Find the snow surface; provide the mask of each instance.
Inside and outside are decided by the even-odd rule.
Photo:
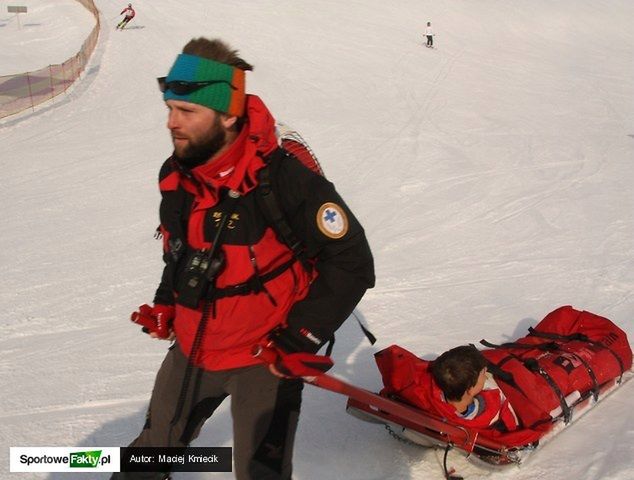
[[[53,3],[49,0],[11,0],[9,1],[0,1],[0,44],[2,48],[0,55],[0,76],[16,74],[40,69],[51,64],[60,64],[77,53],[85,39],[95,26],[94,16],[76,0],[57,0]],[[8,6],[27,6],[27,14],[8,13]]]
[[[192,36],[218,36],[232,43],[257,68],[248,77],[248,90],[261,96],[278,118],[299,130],[315,149],[325,170],[366,228],[375,257],[378,282],[358,306],[358,313],[380,340],[371,348],[352,319],[338,333],[333,373],[369,389],[379,389],[380,379],[371,354],[395,342],[427,358],[453,346],[485,339],[496,342],[514,339],[554,308],[566,303],[610,317],[634,339],[634,47],[634,3],[629,0],[485,0],[481,2],[400,0],[397,8],[382,0],[259,0],[253,1],[137,0],[137,15],[126,32],[113,30],[124,3],[98,0],[104,26],[96,54],[81,81],[68,94],[32,112],[0,121],[3,236],[0,241],[1,361],[0,478],[59,479],[65,474],[8,474],[8,446],[125,446],[140,430],[155,375],[168,344],[150,340],[127,320],[131,311],[152,298],[161,271],[160,244],[151,237],[158,220],[157,171],[170,150],[165,111],[155,83]],[[441,479],[441,454],[394,442],[381,428],[346,415],[343,397],[307,386],[295,451],[295,479]],[[634,479],[633,381],[534,455],[523,467],[491,473],[453,454],[449,463],[468,479]],[[58,62],[78,49],[94,21],[67,0],[42,11],[36,26],[14,30],[2,1],[0,65],[4,73],[11,62],[16,72]],[[206,426],[196,445],[231,446],[231,429],[227,402]],[[427,20],[434,26],[436,50],[424,48],[422,32]],[[230,474],[176,474],[175,479],[232,478]],[[36,49],[46,53],[35,66],[27,62]],[[64,17],[72,19],[72,28],[59,28]]]

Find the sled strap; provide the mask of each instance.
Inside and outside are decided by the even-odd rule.
[[[449,442],[445,448],[443,459],[443,465],[444,475],[446,480],[463,480],[463,477],[461,476],[454,475],[455,471],[453,468],[450,471],[447,467],[447,460],[449,451],[454,448],[453,443]]]
[[[513,353],[509,353],[506,357],[502,358],[500,362],[496,364],[490,364],[494,366],[491,371],[495,378],[497,372],[501,372],[502,375],[498,379],[505,382],[516,390],[526,398],[529,398],[522,388],[518,385],[512,383],[506,382],[505,377],[508,375],[512,377],[512,374],[502,369],[502,366],[510,360],[516,360],[524,365],[524,359],[517,355]],[[529,426],[525,427],[533,429],[545,423],[550,423],[552,420],[550,416],[548,417],[537,421]]]
[[[516,382],[512,373],[508,371],[502,370],[501,365],[508,359],[513,357],[508,356],[499,364],[495,364],[487,359],[487,370],[493,375],[494,379],[498,380],[508,385],[515,390],[521,394],[524,398],[528,399],[528,397],[522,388]],[[521,359],[517,359],[521,361]]]
[[[523,362],[527,369],[542,376],[553,390],[558,398],[564,416],[564,420],[567,425],[570,421],[572,416],[572,411],[566,402],[565,397],[559,387],[549,374],[544,370],[541,367],[536,359],[528,359]]]
[[[556,351],[560,349],[560,345],[555,342],[547,342],[539,344],[525,344],[516,342],[512,342],[500,344],[494,344],[483,339],[479,342],[483,345],[489,348],[514,348],[518,349],[531,350],[535,349],[543,351]]]
[[[567,353],[573,356],[584,365],[589,377],[592,382],[593,386],[591,390],[593,398],[594,398],[595,402],[598,401],[599,395],[599,385],[598,380],[594,371],[591,366],[584,358],[577,354],[573,352],[567,351]]]
[[[624,365],[622,360],[615,351],[602,343],[597,341],[590,340],[585,334],[579,333],[568,335],[563,335],[545,332],[537,331],[533,327],[529,327],[529,334],[537,337],[556,340],[569,341],[576,341],[585,342],[591,345],[596,346],[609,351],[616,360],[619,365],[620,371],[621,373],[617,383],[621,383],[623,375],[625,371]]]
[[[567,335],[558,334],[547,332],[538,331],[533,327],[528,327],[529,335],[538,337],[556,340],[573,341],[573,340],[580,341],[590,342],[589,338],[585,334],[578,332],[573,334]]]
[[[515,381],[512,373],[504,370],[498,365],[488,360],[487,361],[487,371],[491,373],[494,377],[494,378],[498,379],[520,391],[521,390]]]

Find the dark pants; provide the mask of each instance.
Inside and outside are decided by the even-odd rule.
[[[433,36],[431,35],[427,35],[427,46],[433,46]]]
[[[299,380],[281,379],[271,374],[266,366],[260,365],[222,371],[208,371],[193,369],[181,414],[175,416],[188,360],[177,346],[169,351],[157,375],[145,425],[140,435],[131,443],[130,447],[153,447],[186,446],[198,436],[203,425],[227,396],[231,396],[234,443],[233,448],[234,472],[237,480],[287,480],[291,478],[292,468],[292,451],[300,408],[303,383]],[[151,473],[115,473],[111,480],[122,480],[161,479],[163,474]]]
[[[130,17],[126,16],[117,26],[116,28],[118,28],[122,29],[131,21],[133,17]]]

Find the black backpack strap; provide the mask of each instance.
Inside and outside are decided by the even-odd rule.
[[[271,175],[270,156],[264,157],[266,165],[258,171],[258,178],[257,197],[260,201],[261,210],[267,221],[271,225],[281,241],[291,250],[295,258],[299,260],[304,268],[308,273],[312,273],[312,267],[305,253],[304,245],[295,234],[289,224],[281,208],[278,200],[271,183]]]
[[[182,415],[189,386],[199,353],[209,320],[216,315],[215,307],[216,303],[214,300],[209,301],[205,298],[209,292],[204,292],[203,299],[203,309],[201,318],[197,327],[195,335],[189,355],[188,362],[182,381],[178,399],[174,414],[170,423],[170,433]],[[207,253],[210,264],[214,259],[218,259],[222,252],[221,248],[227,228],[230,217],[235,210],[240,199],[239,193],[235,191],[230,191],[226,193],[226,201],[223,206],[224,208],[215,234],[210,248]],[[209,290],[213,290],[216,278],[210,279]],[[194,391],[199,387],[200,376],[197,376]]]
[[[354,309],[352,313],[352,314],[355,318],[360,328],[372,346],[373,345],[375,344],[377,340],[376,338],[368,328],[364,325],[359,317],[355,312]]]
[[[357,314],[353,311],[351,315],[354,316],[360,328],[372,346],[376,343],[377,339],[372,333],[362,322]],[[335,335],[333,334],[329,340],[325,354],[326,356],[330,356],[334,347],[335,341]]]

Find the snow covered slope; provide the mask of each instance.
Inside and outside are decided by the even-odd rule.
[[[274,0],[201,2],[193,0],[139,0],[133,3],[138,14],[125,32],[113,30],[123,4],[97,0],[104,28],[96,54],[82,81],[64,98],[31,114],[0,121],[2,214],[3,233],[0,239],[0,379],[1,478],[63,479],[63,474],[8,474],[8,446],[116,446],[128,444],[141,427],[154,376],[168,345],[149,339],[126,320],[133,308],[151,300],[161,271],[160,244],[151,237],[158,221],[157,170],[170,151],[166,114],[154,77],[164,75],[184,43],[194,36],[222,37],[256,67],[247,80],[248,90],[261,96],[278,118],[298,129],[314,148],[326,172],[365,225],[375,256],[378,281],[357,309],[380,341],[374,348],[366,343],[353,320],[346,322],[337,338],[334,373],[372,390],[381,385],[371,354],[395,342],[428,358],[460,343],[514,339],[558,305],[570,304],[611,318],[634,337],[634,32],[629,25],[634,15],[634,3],[626,0],[485,0],[480,2],[401,0],[396,7],[382,0]],[[307,386],[295,453],[295,479],[440,479],[439,455],[392,441],[385,431],[345,415],[343,398]],[[494,474],[452,457],[449,461],[468,479],[556,480],[560,478],[629,480],[634,478],[634,428],[631,404],[633,381],[519,468]],[[205,426],[198,445],[231,446],[228,404]],[[73,52],[83,40],[69,29],[60,29],[57,39]],[[33,42],[26,29],[8,39],[30,56]],[[431,20],[437,49],[425,49],[421,30]],[[229,475],[180,474],[176,479],[233,478]],[[5,48],[0,53],[2,68],[11,61]],[[86,33],[93,27],[86,15]]]

